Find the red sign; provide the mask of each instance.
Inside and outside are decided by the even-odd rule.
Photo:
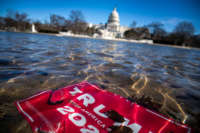
[[[56,90],[52,90],[44,91],[31,97],[24,100],[19,101],[15,103],[19,112],[22,114],[29,123],[33,131],[33,132],[64,133],[123,133],[165,133],[190,133],[190,128],[185,125],[174,122],[172,119],[169,119],[162,115],[150,110],[143,107],[124,98],[120,96],[107,91],[103,90],[98,87],[87,82],[82,82],[82,83],[69,86]]]

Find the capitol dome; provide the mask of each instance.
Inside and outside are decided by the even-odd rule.
[[[119,25],[120,20],[119,19],[119,15],[115,7],[114,9],[110,15],[108,20],[108,24],[112,24]]]

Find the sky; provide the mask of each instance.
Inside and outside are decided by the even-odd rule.
[[[20,13],[24,12],[28,14],[30,19],[31,17],[34,21],[38,20],[42,21],[49,20],[50,14],[57,14],[68,18],[71,10],[80,10],[84,15],[86,21],[92,23],[97,24],[102,23],[106,23],[109,15],[112,11],[114,7],[116,7],[120,17],[120,25],[126,26],[130,26],[132,21],[136,21],[138,26],[143,26],[148,24],[152,22],[160,22],[164,24],[164,28],[169,32],[173,30],[174,26],[178,23],[182,21],[187,21],[192,22],[196,30],[196,34],[200,34],[200,0],[0,0],[0,16],[5,16],[7,10],[19,11]]]

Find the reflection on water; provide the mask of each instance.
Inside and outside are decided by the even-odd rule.
[[[112,92],[116,93],[142,104],[141,100],[145,102],[147,107],[151,108],[155,104],[155,110],[165,115],[188,124],[197,128],[200,123],[200,92],[199,88],[200,84],[200,54],[199,50],[192,50],[142,44],[137,44],[125,42],[120,42],[101,40],[75,38],[33,34],[15,33],[0,32],[0,127],[3,127],[0,132],[30,132],[27,124],[16,111],[16,109],[13,104],[14,101],[28,97],[35,93],[43,90],[57,88],[76,83],[86,80]]]

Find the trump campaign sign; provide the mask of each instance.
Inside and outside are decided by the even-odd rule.
[[[65,87],[60,89],[54,90],[49,90],[41,92],[29,98],[15,102],[16,107],[22,116],[27,120],[31,127],[34,133],[101,133],[190,133],[191,129],[185,125],[176,122],[160,114],[148,109],[143,107],[124,98],[119,95],[101,89],[97,86],[86,82],[81,82],[81,83]]]

